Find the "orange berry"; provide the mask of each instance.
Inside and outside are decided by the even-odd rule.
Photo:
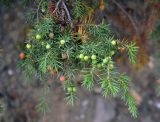
[[[22,60],[26,58],[26,56],[23,52],[19,54],[19,58]]]
[[[61,82],[64,82],[66,80],[65,76],[61,76],[60,79]]]

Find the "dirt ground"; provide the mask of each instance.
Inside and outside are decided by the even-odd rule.
[[[158,73],[157,69],[159,60],[154,57],[154,54],[151,54],[149,62],[144,68],[138,71],[134,71],[129,68],[125,66],[125,62],[118,65],[120,67],[120,71],[126,71],[131,77],[133,82],[131,87],[140,97],[139,113],[139,117],[136,119],[131,118],[126,106],[119,98],[114,99],[110,98],[104,98],[99,95],[99,89],[95,88],[93,92],[89,92],[85,89],[79,86],[78,93],[78,99],[77,103],[73,106],[67,105],[64,99],[65,94],[60,87],[54,86],[48,95],[47,100],[49,104],[50,111],[44,116],[36,111],[36,107],[39,97],[42,93],[42,89],[37,80],[35,83],[30,85],[26,84],[26,80],[22,74],[22,72],[17,66],[19,51],[19,44],[25,40],[25,17],[23,12],[19,6],[10,10],[1,11],[0,14],[0,93],[1,103],[3,103],[5,107],[5,111],[1,113],[0,118],[0,122],[160,122],[160,97],[157,97],[155,87],[158,79],[157,75]],[[153,43],[149,44],[154,48]],[[51,78],[53,79],[48,79],[54,81],[55,79]]]

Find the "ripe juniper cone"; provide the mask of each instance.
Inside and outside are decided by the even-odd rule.
[[[81,82],[82,86],[86,88],[91,91],[98,80],[98,82],[102,90],[102,96],[106,97],[109,96],[115,97],[119,96],[127,104],[130,111],[133,117],[137,117],[137,109],[136,104],[134,99],[131,95],[129,91],[130,78],[124,73],[123,74],[119,73],[116,69],[115,63],[115,56],[113,61],[113,56],[120,52],[119,51],[120,47],[123,47],[131,63],[135,63],[136,59],[137,48],[135,43],[129,43],[126,41],[124,42],[114,38],[115,36],[111,33],[108,25],[104,21],[98,24],[94,21],[95,15],[97,9],[96,6],[98,6],[101,11],[105,9],[105,4],[104,0],[99,0],[102,2],[97,5],[93,5],[85,0],[59,0],[55,1],[41,0],[41,2],[37,1],[33,1],[34,5],[38,5],[33,9],[31,9],[31,13],[35,13],[36,8],[36,17],[29,16],[31,25],[31,32],[29,32],[26,47],[23,51],[27,56],[20,54],[20,59],[19,66],[25,71],[27,75],[31,78],[36,76],[43,81],[42,84],[44,84],[45,89],[48,89],[47,85],[46,85],[48,81],[44,82],[46,77],[52,75],[59,77],[59,79],[66,95],[65,100],[69,103],[73,105],[77,98],[76,94],[77,92],[77,84],[75,80],[77,72],[78,72],[83,76],[83,80]],[[38,106],[38,110],[44,113],[47,111],[46,103],[44,99],[40,101]],[[45,98],[47,92],[45,90],[42,99]],[[94,81],[96,75],[96,81]]]
[[[66,76],[61,76],[60,79],[61,82],[64,82],[66,80],[65,77]]]
[[[26,56],[22,51],[19,55],[19,58],[23,60],[24,58],[25,60]]]

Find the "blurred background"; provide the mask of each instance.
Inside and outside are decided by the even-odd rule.
[[[43,90],[36,79],[34,83],[28,85],[27,82],[34,82],[26,80],[21,70],[17,68],[18,58],[20,51],[20,46],[25,40],[28,27],[26,21],[26,11],[20,2],[17,0],[12,4],[5,7],[1,4],[0,5],[0,100],[1,104],[0,109],[0,122],[159,122],[160,120],[160,44],[160,0],[154,0],[106,0],[105,11],[97,10],[97,18],[104,18],[107,23],[111,25],[111,29],[116,34],[118,38],[136,42],[139,47],[139,50],[137,58],[137,65],[131,66],[123,56],[116,60],[120,72],[126,72],[132,78],[131,91],[132,95],[134,96],[138,105],[139,115],[138,119],[133,119],[129,113],[124,103],[118,98],[114,99],[110,98],[103,98],[100,94],[100,89],[96,87],[92,93],[79,86],[78,95],[79,99],[74,106],[67,105],[64,99],[64,93],[56,83],[48,94],[47,99],[50,109],[48,113],[44,116],[37,111],[36,106],[38,102],[38,98],[42,95]],[[52,77],[48,82],[55,81]],[[4,1],[0,0],[0,4]]]

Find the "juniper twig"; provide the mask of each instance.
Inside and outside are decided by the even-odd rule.
[[[64,1],[62,1],[62,4],[66,12],[68,20],[70,24],[71,28],[75,28],[74,27],[70,14],[68,9]]]

